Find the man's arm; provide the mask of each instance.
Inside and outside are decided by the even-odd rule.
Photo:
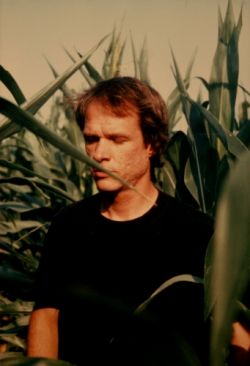
[[[43,357],[57,359],[58,357],[58,320],[59,310],[54,308],[46,308],[33,311],[31,315],[28,332],[27,343],[27,357]]]

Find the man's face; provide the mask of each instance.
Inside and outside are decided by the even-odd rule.
[[[152,149],[150,145],[145,146],[144,140],[137,115],[133,111],[124,117],[119,117],[113,114],[99,102],[95,101],[90,103],[87,109],[85,124],[83,132],[86,145],[86,153],[104,167],[127,181],[138,188],[143,187],[143,184],[148,183],[150,179],[150,158],[152,155]],[[93,169],[92,171],[98,190],[105,191],[115,192],[125,188],[121,183],[103,172]]]

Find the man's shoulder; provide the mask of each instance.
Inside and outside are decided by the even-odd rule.
[[[159,200],[160,204],[163,209],[168,212],[170,216],[174,219],[178,219],[179,223],[182,219],[188,223],[204,223],[212,227],[214,223],[214,218],[208,214],[203,212],[197,208],[177,199],[177,198],[173,197],[166,193],[160,191]]]

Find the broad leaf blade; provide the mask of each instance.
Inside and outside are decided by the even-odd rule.
[[[213,130],[217,136],[221,141],[226,149],[227,150],[232,154],[237,157],[238,157],[244,152],[247,150],[247,147],[235,136],[229,131],[222,127],[216,117],[210,112],[187,96],[186,97],[190,103],[196,106],[209,124],[209,125]]]
[[[212,277],[213,297],[210,303],[215,303],[215,307],[213,315],[212,342],[212,366],[219,366],[224,365],[223,358],[229,345],[231,334],[231,325],[236,314],[237,307],[236,302],[241,300],[246,287],[249,283],[250,271],[249,273],[250,263],[250,191],[249,187],[250,177],[250,152],[246,152],[231,170],[226,184],[218,204],[218,208],[216,216],[216,227],[214,241],[214,252]]]
[[[13,96],[18,104],[20,105],[26,101],[26,99],[22,91],[16,81],[10,73],[1,65],[0,66],[0,79],[3,83],[6,86]]]

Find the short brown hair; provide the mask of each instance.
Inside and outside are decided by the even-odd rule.
[[[152,168],[161,165],[161,158],[169,138],[168,131],[168,121],[166,104],[158,92],[148,84],[135,78],[126,76],[127,77],[116,77],[106,80],[100,82],[83,93],[79,95],[76,101],[76,120],[81,130],[84,128],[85,118],[88,105],[94,101],[99,101],[113,113],[118,116],[122,117],[127,115],[132,111],[138,115],[145,143],[148,144],[150,143],[156,154],[151,158]]]

